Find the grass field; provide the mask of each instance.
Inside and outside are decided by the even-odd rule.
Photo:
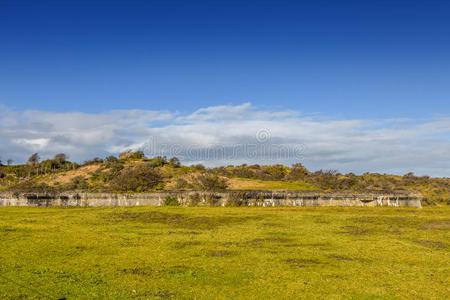
[[[0,208],[0,299],[13,299],[93,299],[97,298],[134,299],[194,298],[201,299],[269,299],[317,298],[336,299],[446,299],[450,294],[450,211],[449,207],[414,209],[398,208],[209,208],[134,207],[136,208]]]

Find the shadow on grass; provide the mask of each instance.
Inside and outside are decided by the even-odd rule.
[[[425,247],[433,249],[442,250],[446,249],[449,247],[446,243],[438,241],[428,240],[414,240],[415,243]]]
[[[354,236],[361,236],[368,235],[372,232],[371,229],[359,226],[343,226],[342,228],[341,226],[341,231],[337,233],[344,234]]]
[[[196,216],[174,213],[170,213],[155,211],[151,211],[149,212],[131,212],[117,213],[113,214],[112,219],[115,221],[123,221],[147,223],[164,224],[172,227],[188,229],[193,229],[208,230],[215,229],[220,226],[226,226],[240,224],[253,220],[259,220],[261,217],[252,216],[248,217],[226,216]]]
[[[181,249],[188,248],[194,246],[198,246],[203,244],[205,244],[199,241],[178,241],[173,243],[173,248],[176,249]]]
[[[177,266],[164,267],[166,268],[160,267],[160,268],[149,266],[138,266],[119,270],[120,273],[130,275],[154,277],[177,276],[181,276],[196,277],[202,271],[199,269],[181,265],[175,265]]]
[[[433,221],[427,222],[423,224],[422,225],[421,229],[428,230],[450,230],[450,220],[440,220],[438,221]]]
[[[293,267],[300,268],[310,267],[311,266],[328,265],[329,263],[324,262],[317,259],[296,258],[289,258],[291,259],[286,259],[284,262],[289,265]]]

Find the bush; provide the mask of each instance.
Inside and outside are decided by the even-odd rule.
[[[90,160],[86,160],[83,164],[83,165],[87,166],[85,165],[89,165],[103,163],[104,160],[98,157],[96,157]]]
[[[172,196],[166,196],[166,197],[163,202],[163,205],[166,206],[179,206],[180,204],[177,199],[176,197]]]
[[[176,189],[181,190],[191,189],[192,187],[192,186],[188,181],[183,178],[177,178],[176,180],[175,187]]]
[[[221,198],[216,195],[212,193],[205,195],[206,201],[206,203],[210,206],[218,206],[220,204],[220,200]]]
[[[143,192],[147,191],[161,187],[163,182],[161,174],[156,170],[150,166],[146,164],[141,164],[134,167],[123,168],[111,181],[112,188],[119,191],[129,192],[127,191],[136,192]]]
[[[118,158],[112,155],[108,156],[104,159],[104,162],[105,164],[110,163],[110,164],[113,163],[111,164],[118,162],[119,160]]]
[[[222,178],[215,174],[208,173],[204,173],[198,175],[193,178],[193,187],[199,190],[214,191],[224,190],[227,189],[228,185],[226,179]]]
[[[199,193],[193,193],[195,194],[190,194],[188,197],[188,202],[189,200],[188,205],[191,206],[196,206],[201,203],[201,198]]]
[[[164,156],[157,156],[153,158],[147,160],[149,164],[153,167],[161,167],[167,164],[168,164],[167,158]]]
[[[290,171],[286,177],[287,180],[305,180],[310,174],[310,173],[307,168],[302,165],[301,163],[296,163],[298,164],[294,164],[291,168]]]
[[[23,181],[18,184],[14,185],[11,189],[12,191],[17,192],[42,193],[52,193],[57,192],[57,189],[45,183],[38,183],[31,181]]]
[[[68,190],[87,190],[89,189],[89,185],[87,181],[84,177],[81,176],[77,176],[71,179],[71,180],[64,188]]]
[[[123,152],[119,154],[119,158],[122,160],[132,159],[133,160],[140,160],[145,158],[145,155],[143,151],[133,151],[130,150]]]
[[[228,199],[226,203],[226,206],[232,206],[237,207],[244,206],[248,206],[249,202],[244,192],[230,192],[228,196]]]
[[[195,164],[197,165],[192,165],[191,168],[198,171],[205,171],[206,169],[206,167],[201,164]]]
[[[103,164],[106,168],[116,169],[122,169],[124,162],[119,160],[117,157],[113,156],[109,156],[104,159]]]
[[[176,157],[171,157],[173,158],[169,159],[168,164],[173,167],[176,168],[180,167],[181,165],[181,164],[180,160]]]

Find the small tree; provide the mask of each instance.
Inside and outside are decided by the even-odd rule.
[[[35,165],[39,163],[40,159],[40,157],[38,153],[35,153],[33,154],[29,157],[27,162],[31,165]]]
[[[87,160],[82,164],[86,165],[97,164],[103,163],[103,159],[98,157],[95,157],[95,158],[88,160]]]
[[[180,167],[181,165],[180,160],[176,157],[171,157],[173,158],[169,159],[169,165],[173,167]]]
[[[194,164],[196,165],[191,165],[191,169],[192,168],[195,170],[201,171],[205,171],[206,169],[206,168],[204,165],[200,164]]]
[[[67,155],[63,153],[58,153],[60,154],[56,154],[53,159],[55,162],[56,163],[60,165],[64,164],[67,161],[68,157]]]
[[[301,163],[297,163],[291,166],[290,173],[285,177],[289,180],[302,180],[306,179],[309,175],[310,173],[306,167],[304,167]]]
[[[168,164],[167,158],[164,156],[157,156],[150,159],[149,162],[150,163],[152,167],[161,167],[167,164]]]
[[[123,160],[132,159],[140,160],[145,158],[145,155],[143,151],[133,151],[129,150],[124,152],[123,152],[119,154],[119,158]]]
[[[108,156],[104,159],[104,162],[109,163],[115,163],[119,161],[120,160],[116,157],[112,155]]]

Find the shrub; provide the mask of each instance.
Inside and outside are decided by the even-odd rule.
[[[168,164],[167,158],[164,156],[157,156],[153,158],[147,160],[150,166],[155,167],[161,167],[167,164]]]
[[[27,162],[29,163],[27,164],[35,165],[39,163],[40,158],[38,153],[35,153],[33,154],[29,157]]]
[[[83,164],[84,165],[89,165],[103,163],[104,160],[98,157],[96,157],[90,160],[86,160]]]
[[[193,185],[195,189],[201,190],[212,191],[225,190],[228,186],[226,179],[222,178],[215,174],[208,173],[204,173],[198,175],[193,178]]]
[[[59,153],[55,155],[53,159],[54,162],[59,165],[64,165],[64,163],[68,160],[68,156],[64,153]]]
[[[57,191],[55,187],[49,186],[48,184],[44,183],[38,183],[31,181],[22,181],[11,188],[12,191],[17,192],[22,192],[49,193],[53,193]]]
[[[206,167],[201,164],[195,164],[197,165],[192,165],[191,168],[195,169],[193,170],[201,171],[205,171],[206,169]]]
[[[248,206],[249,202],[244,192],[230,192],[228,196],[228,199],[226,203],[226,206],[233,206],[237,207],[242,206]]]
[[[179,190],[183,190],[192,188],[192,186],[188,181],[183,178],[178,178],[176,179],[175,188]]]
[[[307,168],[300,163],[293,164],[288,175],[286,175],[286,179],[289,180],[302,180],[306,179],[309,175],[310,173]]]
[[[87,181],[84,177],[80,176],[77,176],[71,179],[71,180],[64,188],[68,190],[88,190],[89,186],[88,182]]]
[[[143,151],[133,151],[130,150],[123,152],[119,154],[119,158],[123,160],[132,159],[138,160],[146,158],[145,157],[145,155]]]
[[[196,206],[201,203],[201,198],[199,194],[200,193],[193,193],[195,194],[190,194],[188,197],[188,202],[189,200],[188,205],[191,206]]]
[[[132,167],[125,168],[118,172],[118,173],[111,181],[112,188],[120,191],[142,192],[151,190],[161,186],[163,182],[161,174],[157,170],[146,164],[140,164],[140,165]]]
[[[108,168],[115,168],[115,169],[119,168],[121,169],[124,163],[117,158],[118,157],[113,156],[109,156],[105,158],[103,162],[103,165]]]
[[[180,160],[176,157],[171,157],[173,158],[169,159],[168,164],[173,167],[176,168],[180,167],[181,165],[181,164]]]
[[[206,203],[210,206],[218,206],[220,203],[220,199],[222,199],[213,193],[211,193],[206,195],[205,196]]]
[[[179,206],[180,204],[177,199],[176,197],[172,196],[166,196],[166,197],[163,202],[163,205],[166,206]]]
[[[104,160],[105,165],[107,163],[115,163],[119,161],[120,160],[116,157],[112,155],[109,156],[107,156]]]

